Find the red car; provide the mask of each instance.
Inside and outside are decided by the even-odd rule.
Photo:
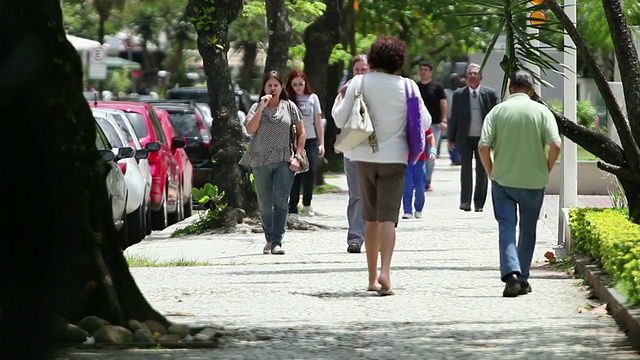
[[[180,192],[182,196],[180,197],[183,207],[183,219],[191,216],[193,212],[192,196],[193,166],[184,148],[179,148],[175,150],[175,156],[179,164],[181,172],[181,183]],[[169,113],[165,110],[153,107],[162,125],[166,137],[173,138],[177,136],[170,119]]]
[[[151,210],[151,225],[154,230],[161,230],[172,224],[182,220],[183,212],[182,202],[179,198],[181,182],[181,175],[179,161],[176,157],[176,150],[186,147],[186,141],[184,137],[178,136],[168,139],[165,135],[162,125],[153,107],[147,103],[123,101],[90,101],[89,105],[93,107],[123,110],[129,118],[143,147],[151,150],[160,147],[158,151],[150,152],[148,158],[152,178],[150,206]]]

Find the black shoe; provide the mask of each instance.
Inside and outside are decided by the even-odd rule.
[[[520,282],[521,290],[519,293],[519,295],[525,295],[532,292],[532,290],[531,285],[527,282],[529,281]]]
[[[352,242],[354,243],[349,243],[347,250],[350,253],[361,253],[361,245],[356,242]]]
[[[466,211],[471,211],[471,207],[469,203],[463,203],[460,205],[460,209]]]
[[[509,275],[508,275],[505,280],[506,284],[505,288],[503,292],[503,297],[515,297],[519,295],[522,291],[521,284],[517,274],[513,273]]]
[[[481,208],[475,208],[475,210],[473,211],[478,212],[483,212],[483,208],[479,207]]]

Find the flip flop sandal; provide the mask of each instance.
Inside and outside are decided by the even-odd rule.
[[[377,291],[379,296],[388,296],[395,295],[394,291],[391,289],[385,288],[381,288]]]

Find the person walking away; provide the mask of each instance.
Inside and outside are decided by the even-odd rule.
[[[398,220],[403,189],[404,176],[408,154],[408,144],[406,132],[407,122],[407,108],[404,78],[398,75],[404,65],[407,54],[407,46],[405,42],[390,36],[381,36],[372,45],[367,55],[371,72],[362,76],[361,81],[351,82],[347,88],[344,98],[338,98],[339,102],[334,105],[332,111],[337,127],[342,128],[348,122],[355,99],[355,84],[362,84],[362,95],[369,111],[375,134],[369,141],[365,141],[354,148],[351,153],[351,160],[356,161],[356,169],[365,223],[365,240],[368,274],[368,290],[378,291],[381,296],[393,294],[390,276],[391,261],[395,245],[396,235],[395,230]],[[430,127],[431,118],[420,97],[419,99],[424,128]],[[381,266],[378,276],[378,252],[380,252]],[[412,81],[412,91],[418,92],[417,86]]]
[[[248,148],[238,163],[252,168],[258,200],[259,211],[266,242],[263,253],[280,255],[285,253],[282,245],[287,218],[287,202],[296,170],[300,170],[301,153],[305,145],[305,130],[301,114],[296,105],[288,99],[287,95],[283,88],[283,82],[278,72],[274,70],[269,72],[263,79],[260,101],[252,105],[245,121],[247,132],[252,135]],[[291,146],[291,128],[292,124],[296,126],[297,137],[297,148],[292,151]]]
[[[348,223],[347,240],[347,252],[352,253],[360,253],[364,243],[365,229],[365,225],[360,198],[355,162],[351,160],[351,151],[347,151],[343,153],[344,169],[347,181],[348,193],[347,218]],[[354,75],[361,75],[369,72],[369,68],[366,55],[361,54],[354,57],[351,62],[351,65]],[[347,81],[340,89],[334,104],[342,99],[350,81]],[[339,150],[334,149],[337,153]]]
[[[430,126],[425,133],[427,145],[425,151],[423,151],[415,164],[411,162],[412,157],[409,153],[409,159],[405,173],[405,177],[403,197],[403,219],[421,218],[423,209],[425,204],[425,167],[427,161],[434,162],[436,158],[436,144],[432,129]],[[429,155],[427,160],[427,151]],[[414,191],[415,193],[415,202],[414,199]],[[415,213],[413,211],[415,207]]]
[[[504,102],[498,105],[486,116],[478,148],[482,164],[492,183],[492,199],[495,218],[498,222],[499,236],[500,271],[501,279],[506,284],[503,293],[503,297],[514,297],[532,292],[529,282],[530,270],[536,239],[536,227],[550,173],[559,155],[561,142],[555,118],[547,107],[530,99],[534,89],[534,79],[528,71],[518,70],[510,75],[509,96]],[[514,234],[519,216],[520,221],[518,242]],[[549,145],[548,157],[545,149]],[[493,149],[493,160],[490,154]]]
[[[460,87],[459,84],[461,83],[459,74],[455,73],[450,74],[449,81],[449,87],[445,88],[445,92],[447,99],[447,107],[448,111],[447,118],[450,119],[451,115],[451,106],[453,93],[456,89]],[[455,165],[457,166],[461,165],[460,160],[460,156],[458,152],[454,147],[453,149],[447,148],[450,156],[451,165]],[[442,138],[446,138],[446,131],[447,130],[443,131],[437,146],[438,151],[440,151]]]
[[[297,221],[298,213],[298,205],[300,197],[300,191],[302,186],[303,209],[301,214],[313,217],[315,214],[311,205],[315,183],[318,159],[324,156],[325,152],[324,141],[324,128],[322,122],[322,113],[320,101],[318,97],[312,90],[306,75],[302,70],[295,70],[290,73],[286,86],[286,91],[288,96],[298,107],[302,113],[306,136],[305,148],[309,161],[309,170],[303,173],[296,174],[294,180],[289,197],[289,217]]]
[[[481,84],[482,78],[481,68],[478,64],[472,63],[466,68],[466,78],[467,86],[458,89],[453,93],[451,117],[447,134],[450,149],[456,148],[460,152],[461,164],[460,181],[461,185],[460,200],[460,209],[464,211],[471,211],[471,205],[472,193],[475,211],[482,212],[486,201],[488,180],[477,151],[478,142],[480,138],[483,121],[488,112],[499,102],[497,91]],[[473,183],[472,174],[474,156],[475,158],[475,190],[472,192]]]
[[[442,133],[446,132],[447,122],[448,106],[444,87],[438,82],[433,79],[433,65],[423,60],[419,65],[419,77],[418,86],[423,100],[432,118],[432,123],[431,127],[436,143],[439,144]],[[425,190],[432,190],[431,183],[435,162],[426,162],[426,179]],[[439,156],[439,150],[437,149],[437,156]]]

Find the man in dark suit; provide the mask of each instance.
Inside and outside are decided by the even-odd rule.
[[[477,150],[483,122],[486,115],[499,101],[498,94],[494,89],[480,84],[482,77],[480,65],[472,63],[467,67],[466,74],[467,86],[456,90],[452,95],[451,112],[447,136],[450,148],[455,148],[460,152],[461,168],[460,182],[461,180],[460,209],[466,211],[471,211],[472,187],[473,183],[472,174],[472,161],[475,156],[475,170],[476,176],[475,189],[473,193],[474,208],[476,212],[482,212],[486,199],[488,182],[486,173],[483,167]]]

